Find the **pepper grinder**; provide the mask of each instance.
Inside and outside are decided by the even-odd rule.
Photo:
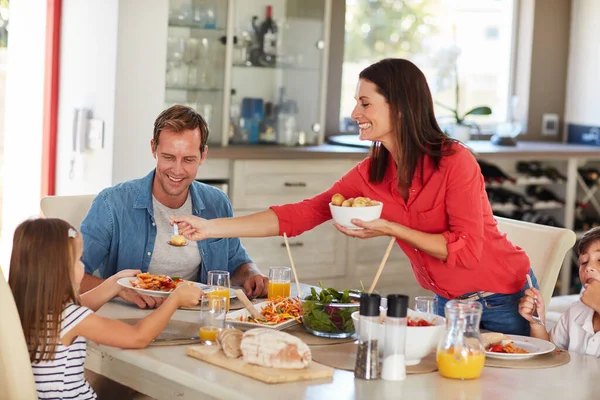
[[[354,373],[356,378],[370,380],[380,378],[379,353],[379,339],[377,335],[379,328],[379,310],[381,299],[381,295],[362,293],[360,299],[359,324],[359,342]]]

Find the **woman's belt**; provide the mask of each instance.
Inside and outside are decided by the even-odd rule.
[[[476,293],[467,294],[456,297],[455,300],[474,300],[483,298],[492,295],[497,294],[493,292],[474,292]]]

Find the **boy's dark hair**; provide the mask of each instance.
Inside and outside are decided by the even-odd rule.
[[[596,241],[600,241],[600,226],[593,228],[585,233],[581,239],[577,247],[578,255],[580,255],[586,251],[590,245]]]

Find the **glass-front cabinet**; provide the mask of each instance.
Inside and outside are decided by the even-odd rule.
[[[222,145],[254,145],[263,144],[293,146],[323,143],[327,68],[328,21],[331,10],[330,0],[169,0],[169,8],[167,50],[165,69],[165,105],[184,104],[192,106],[208,120],[211,131],[208,143]]]

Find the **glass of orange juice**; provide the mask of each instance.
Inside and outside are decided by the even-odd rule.
[[[199,337],[203,344],[210,345],[216,343],[216,339],[219,332],[224,329],[227,310],[226,307],[228,297],[224,297],[216,296],[212,293],[203,295],[200,300],[201,307],[200,318],[200,324]]]
[[[226,304],[226,310],[229,311],[230,303],[230,273],[227,271],[218,270],[208,271],[208,279],[207,284],[212,286],[213,290],[207,293],[210,296],[224,297],[227,299]]]
[[[268,299],[273,299],[277,297],[290,297],[291,293],[291,270],[289,267],[279,266],[270,267],[269,272],[268,295]]]

